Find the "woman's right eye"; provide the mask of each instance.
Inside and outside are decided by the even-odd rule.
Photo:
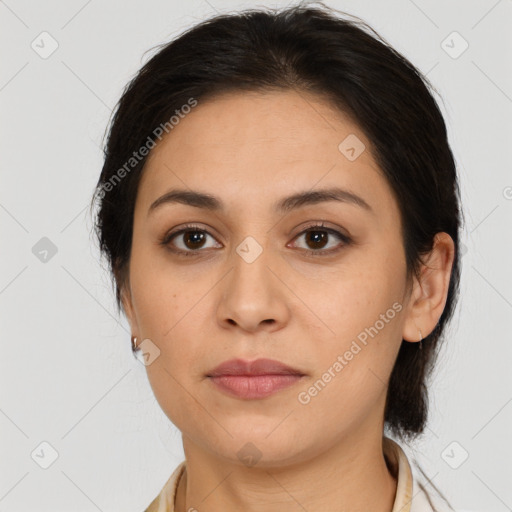
[[[215,240],[212,235],[205,230],[195,226],[185,226],[185,227],[177,231],[166,234],[160,242],[164,246],[169,247],[171,251],[188,256],[194,255],[201,249],[210,247],[204,245],[208,237],[210,237]],[[216,247],[222,247],[220,244]],[[170,243],[175,240],[175,242]]]

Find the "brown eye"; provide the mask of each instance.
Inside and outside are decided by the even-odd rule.
[[[184,244],[187,248],[192,249],[198,249],[204,244],[205,236],[204,232],[198,231],[186,231],[182,233],[184,234],[183,238]]]
[[[340,250],[345,246],[351,244],[351,239],[336,230],[319,225],[317,226],[313,226],[304,231],[297,236],[296,240],[303,238],[305,246],[300,247],[308,254],[313,255],[329,255]],[[335,242],[337,238],[338,243]]]
[[[223,247],[217,243],[212,235],[205,230],[193,225],[188,225],[181,229],[166,235],[159,241],[162,245],[167,247],[175,253],[187,256],[199,254],[201,249],[216,247]],[[208,238],[214,241],[213,246],[211,241],[209,247],[207,244]]]
[[[325,231],[320,231],[316,230],[314,231],[310,231],[306,232],[305,236],[306,236],[305,240],[307,245],[312,249],[322,249],[327,244],[329,236]]]

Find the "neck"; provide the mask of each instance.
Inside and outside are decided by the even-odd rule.
[[[176,496],[175,512],[184,512],[195,509],[204,512],[214,512],[220,510],[231,512],[242,510],[249,512],[282,512],[283,509],[328,510],[339,512],[350,512],[371,510],[375,512],[391,512],[395,498],[397,486],[396,475],[391,472],[384,457],[382,445],[382,435],[371,440],[362,438],[359,442],[352,439],[340,443],[314,458],[290,465],[275,467],[248,467],[218,458],[201,450],[184,437],[184,444],[187,463],[185,472],[180,480]]]

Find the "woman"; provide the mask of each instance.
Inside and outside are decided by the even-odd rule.
[[[442,116],[423,76],[364,22],[344,19],[322,4],[316,7],[295,6],[282,11],[254,10],[208,19],[159,49],[126,88],[111,123],[103,168],[94,198],[99,200],[96,230],[113,275],[118,308],[123,308],[131,327],[133,351],[141,351],[153,393],[167,416],[181,431],[185,458],[146,510],[183,512],[305,510],[311,511],[438,512],[452,509],[391,436],[406,441],[422,434],[427,420],[427,381],[456,302],[460,277],[459,234],[461,223],[456,169]]]

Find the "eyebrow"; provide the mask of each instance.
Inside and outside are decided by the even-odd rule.
[[[376,214],[369,204],[361,197],[347,190],[335,187],[316,190],[300,192],[284,198],[274,203],[273,210],[277,213],[285,213],[298,208],[323,202],[334,201],[355,205],[373,214]],[[157,199],[151,204],[148,211],[148,215],[165,204],[179,203],[212,211],[224,211],[224,204],[220,199],[212,195],[196,191],[176,189],[173,189]]]

